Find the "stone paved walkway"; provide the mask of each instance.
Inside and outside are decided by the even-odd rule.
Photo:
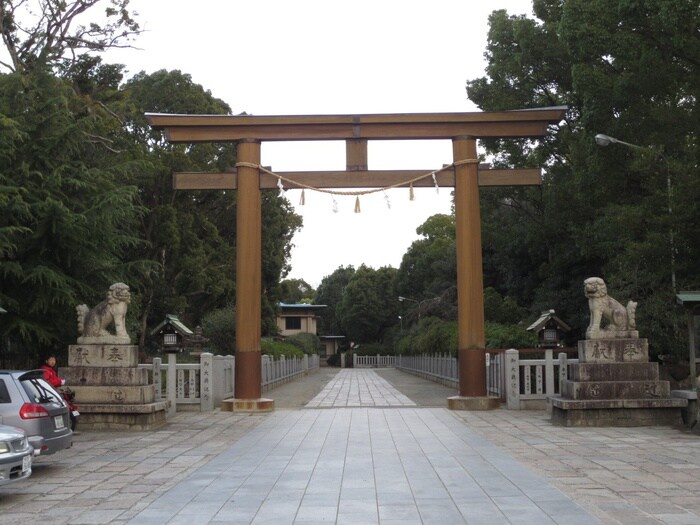
[[[203,523],[262,524],[314,524],[321,523],[394,525],[443,524],[596,524],[600,522],[552,486],[470,430],[445,408],[402,409],[415,404],[372,369],[345,370],[341,371],[306,405],[307,409],[326,408],[330,411],[308,410],[274,414],[213,461],[206,464],[146,508],[128,523],[138,525],[187,523],[195,518]]]
[[[267,393],[279,407],[272,415],[179,412],[163,430],[147,433],[80,433],[71,450],[36,460],[33,476],[24,482],[0,489],[0,524],[198,523],[439,523],[537,524],[541,523],[650,525],[700,525],[700,436],[669,427],[581,429],[552,427],[543,411],[451,412],[439,406],[455,391],[391,369],[342,371],[326,369]],[[384,395],[370,396],[371,406],[349,407],[351,390],[360,392],[360,382],[375,384]],[[305,403],[329,401],[326,392],[347,390],[348,396],[335,395],[336,407],[303,409]],[[395,406],[401,396],[407,396],[417,406]]]
[[[305,408],[372,407],[414,406],[417,404],[393,387],[383,378],[373,370],[367,369],[343,369],[324,387],[322,391],[307,404]]]

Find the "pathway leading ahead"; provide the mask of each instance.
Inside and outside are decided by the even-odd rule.
[[[443,408],[453,390],[392,369],[342,371],[324,368],[306,377],[281,386],[268,394],[275,399],[277,410],[271,414],[179,412],[164,428],[153,432],[84,432],[75,437],[73,449],[36,460],[32,477],[21,483],[0,487],[0,524],[29,525],[165,523],[176,508],[172,523],[293,523],[430,523],[439,520],[441,524],[596,523],[596,518],[605,525],[700,525],[700,436],[669,427],[608,428],[553,428],[545,411],[517,411],[451,412]],[[347,407],[361,383],[385,385],[376,389],[387,394],[384,401],[373,395],[372,407]],[[333,391],[335,408],[303,408],[312,400],[320,404]],[[417,406],[396,406],[397,390]]]
[[[424,524],[588,524],[601,523],[558,490],[467,427],[448,410],[433,408],[402,408],[416,404],[372,370],[342,370],[306,407],[332,409],[276,412],[223,453],[200,468],[156,500],[129,522],[135,525],[192,523],[313,524],[319,523],[403,525]]]

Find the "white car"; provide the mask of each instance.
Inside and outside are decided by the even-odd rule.
[[[0,486],[22,480],[28,478],[32,472],[32,460],[34,451],[32,446],[29,443],[25,432],[18,428],[4,425],[0,425]]]

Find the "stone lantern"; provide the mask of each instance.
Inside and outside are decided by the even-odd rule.
[[[151,331],[151,336],[160,336],[161,350],[168,354],[167,373],[166,383],[167,397],[169,405],[168,412],[168,416],[173,416],[176,412],[176,402],[177,398],[176,389],[176,354],[183,351],[185,339],[194,335],[192,331],[179,320],[177,316],[171,314],[167,314],[165,320]]]

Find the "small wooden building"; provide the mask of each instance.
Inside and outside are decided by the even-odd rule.
[[[563,342],[565,336],[571,329],[567,324],[555,315],[555,310],[551,309],[543,312],[539,318],[531,325],[526,330],[535,332],[538,336],[538,348],[560,348],[565,346]]]
[[[195,334],[180,321],[178,317],[172,314],[167,314],[165,320],[161,322],[158,326],[151,331],[151,336],[159,336],[162,350],[166,352],[182,352],[187,340]]]

